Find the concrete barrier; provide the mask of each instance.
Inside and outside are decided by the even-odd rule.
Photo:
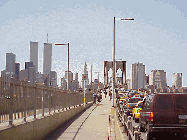
[[[71,109],[66,111],[60,112],[46,116],[35,119],[37,120],[31,119],[33,120],[28,120],[28,122],[24,123],[16,123],[11,127],[7,127],[4,129],[0,131],[0,140],[39,140],[43,138],[49,134],[51,132],[64,123],[72,118],[76,115],[83,111],[85,109],[89,108],[92,104],[93,103],[88,103],[85,107],[84,109],[84,106],[82,106],[75,108],[71,108]]]

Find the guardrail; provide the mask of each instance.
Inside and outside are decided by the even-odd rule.
[[[116,106],[116,114],[118,121],[122,124],[120,125],[124,127],[123,132],[124,134],[125,132],[128,137],[128,140],[144,140],[141,138],[141,134],[138,130],[138,126],[133,127],[131,119],[131,116],[127,116],[127,114],[126,114],[124,109],[122,108],[120,108],[119,104],[118,100]]]
[[[66,110],[71,108],[69,107],[75,107],[83,105],[84,101],[84,94],[77,91],[67,91],[63,90],[58,87],[47,87],[47,86],[35,83],[31,83],[26,80],[16,80],[13,78],[11,78],[11,82],[5,82],[8,80],[4,80],[4,77],[1,77],[0,82],[1,83],[0,90],[0,124],[2,123],[9,122],[10,127],[11,126],[13,125],[13,121],[17,119],[23,119],[23,123],[27,121],[27,117],[32,116],[35,120],[37,115],[41,114],[43,116],[52,112],[58,111],[66,109]],[[92,94],[90,93],[86,93],[85,96],[85,103],[91,102],[93,100],[92,98]]]

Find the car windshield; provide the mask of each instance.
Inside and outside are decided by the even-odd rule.
[[[137,107],[137,108],[141,108],[143,104],[144,103],[139,103]]]
[[[142,99],[140,98],[130,98],[128,102],[129,103],[136,103]]]
[[[158,95],[156,99],[156,106],[155,104],[156,109],[169,109],[173,108],[173,104],[172,97],[171,95]]]
[[[176,104],[176,108],[179,109],[183,109],[187,110],[187,102],[186,104],[187,98],[187,94],[180,94],[175,96]]]

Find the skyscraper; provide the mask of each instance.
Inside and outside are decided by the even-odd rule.
[[[15,63],[15,78],[18,79],[19,79],[19,75],[20,67],[20,63]]]
[[[33,62],[33,66],[35,67],[35,71],[38,72],[38,42],[34,42],[30,41],[30,62]]]
[[[15,73],[15,67],[16,55],[12,53],[6,53],[6,74],[8,72],[13,73],[10,75],[14,75]]]
[[[33,64],[33,62],[25,62],[25,69],[29,69],[29,67],[34,67]]]
[[[88,76],[87,65],[85,60],[84,70],[84,74],[87,74]],[[85,88],[89,83],[89,79],[87,79],[89,78],[85,79]],[[82,87],[84,87],[84,80],[82,78]],[[99,80],[99,79],[98,78],[98,80]]]
[[[145,72],[145,65],[142,64],[144,63],[138,63],[140,62],[133,64],[131,66],[131,81],[132,89],[145,88],[145,75],[146,77]]]
[[[176,88],[182,87],[182,73],[173,73],[172,79],[173,83],[172,81],[173,85],[174,87],[175,85],[175,89]]]
[[[49,75],[51,70],[52,60],[52,43],[44,43],[43,58],[43,74],[45,75]]]
[[[153,85],[158,89],[165,89],[167,85],[166,78],[166,72],[163,71],[165,70],[151,70],[151,72],[149,76],[149,85]]]

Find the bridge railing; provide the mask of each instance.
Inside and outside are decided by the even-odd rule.
[[[17,119],[23,119],[24,122],[26,122],[28,116],[33,117],[35,120],[38,114],[39,115],[46,116],[44,115],[49,114],[62,111],[67,110],[73,107],[77,107],[83,105],[84,101],[84,94],[80,92],[76,91],[67,91],[63,90],[58,87],[48,87],[44,85],[35,83],[31,83],[26,80],[16,80],[12,77],[10,82],[8,82],[2,77],[1,76],[0,83],[1,83],[0,90],[0,124],[2,123],[9,122],[9,125],[13,126],[13,121]],[[85,96],[85,102],[87,103],[92,101],[92,94],[88,92]]]

